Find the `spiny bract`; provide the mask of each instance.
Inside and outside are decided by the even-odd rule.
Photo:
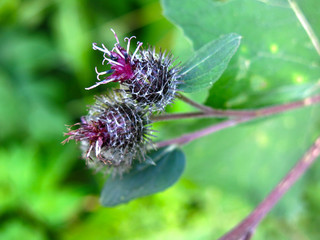
[[[98,170],[107,168],[107,171],[113,169],[113,174],[121,174],[130,168],[135,157],[143,161],[147,146],[151,144],[149,137],[151,131],[149,127],[150,122],[146,110],[139,108],[134,101],[126,97],[126,93],[120,90],[116,90],[107,96],[96,97],[96,103],[90,107],[88,115],[81,118],[81,122],[70,127],[65,135],[69,136],[64,142],[71,140],[80,141],[83,152],[83,156],[87,161],[88,166]],[[78,128],[74,130],[70,129],[78,125]]]
[[[114,31],[112,30],[115,36],[116,42],[113,49],[110,52],[102,43],[102,47],[98,47],[96,43],[93,43],[93,49],[103,52],[103,58],[102,65],[106,61],[111,65],[111,69],[103,72],[98,72],[96,67],[98,83],[86,89],[91,89],[97,86],[111,82],[119,82],[130,96],[143,108],[147,107],[153,111],[162,111],[168,104],[172,103],[176,93],[180,75],[179,74],[180,69],[178,66],[174,66],[174,60],[172,54],[170,53],[166,55],[165,52],[156,53],[155,48],[149,47],[145,50],[141,49],[142,44],[140,41],[132,56],[130,53],[130,40],[136,36],[123,39],[128,41],[126,49],[121,46],[118,38]],[[109,75],[102,80],[99,77],[103,75]]]

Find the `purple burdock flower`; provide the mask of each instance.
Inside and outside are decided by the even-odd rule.
[[[85,90],[89,90],[98,86],[104,84],[111,82],[118,82],[122,83],[129,80],[129,81],[133,79],[135,74],[134,74],[136,66],[138,59],[135,57],[138,51],[142,44],[141,42],[138,42],[138,45],[131,57],[130,52],[130,43],[132,38],[136,38],[134,36],[124,39],[128,41],[127,46],[127,50],[121,47],[119,40],[116,34],[112,28],[111,30],[114,34],[115,38],[117,42],[114,47],[110,52],[102,43],[102,48],[98,47],[96,43],[93,43],[93,49],[98,50],[104,53],[103,58],[102,64],[103,66],[106,60],[111,66],[111,69],[103,72],[98,72],[97,67],[95,68],[99,82]],[[100,76],[108,74],[112,74],[103,80],[100,79]]]
[[[111,65],[111,69],[103,72],[98,72],[97,67],[96,69],[98,82],[94,85],[86,89],[91,89],[100,85],[112,82],[119,82],[130,96],[142,107],[148,107],[152,110],[159,111],[164,110],[165,107],[173,101],[177,90],[177,85],[180,83],[179,78],[179,67],[173,65],[174,61],[172,54],[165,54],[165,52],[156,53],[154,48],[150,47],[146,50],[141,49],[142,43],[139,41],[137,47],[132,55],[130,53],[130,43],[132,38],[135,38],[135,36],[123,39],[128,41],[126,50],[121,46],[119,40],[115,32],[111,29],[115,36],[116,42],[113,49],[110,52],[102,43],[102,48],[93,43],[93,49],[103,52],[103,58],[102,65],[106,61]],[[103,79],[99,78],[104,75],[108,75]]]
[[[108,96],[97,97],[94,105],[90,107],[88,115],[81,118],[81,122],[73,125],[68,130],[69,132],[64,134],[69,137],[63,143],[67,142],[71,140],[80,141],[83,152],[83,156],[87,161],[88,166],[98,169],[107,166],[108,170],[113,169],[114,174],[121,174],[130,168],[134,159],[143,160],[146,148],[150,143],[149,135],[151,131],[148,124],[150,123],[146,111],[136,106],[136,103],[125,97],[125,93],[120,90]],[[79,128],[72,130],[73,127]]]

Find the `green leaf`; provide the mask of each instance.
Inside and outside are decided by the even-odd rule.
[[[176,182],[183,172],[185,164],[185,158],[183,152],[179,149],[172,150],[165,148],[152,153],[151,153],[149,157],[156,165],[145,162],[136,164],[130,171],[122,176],[117,176],[113,178],[109,178],[105,184],[101,194],[101,204],[104,206],[115,206],[119,204],[125,203],[136,198],[156,193],[165,190]]]
[[[18,239],[22,237],[23,235],[23,239],[28,240],[43,240],[48,239],[45,233],[42,229],[34,228],[31,224],[27,224],[22,220],[16,217],[5,221],[4,220],[2,225],[1,223],[0,235],[0,239]]]
[[[218,108],[245,108],[270,105],[281,102],[285,97],[266,97],[281,89],[286,89],[290,86],[292,91],[294,87],[298,88],[303,84],[315,84],[319,78],[320,65],[318,56],[308,36],[288,2],[283,0],[262,1],[246,0],[229,0],[225,1],[211,0],[187,0],[183,2],[183,9],[179,1],[171,0],[162,0],[165,15],[173,22],[180,26],[183,30],[185,35],[191,40],[195,49],[199,49],[205,44],[225,33],[236,32],[243,37],[239,49],[230,62],[228,67],[221,77],[210,90],[210,94],[206,104]],[[318,0],[296,1],[319,38],[319,14],[317,10]],[[292,95],[289,90],[284,95],[291,94],[287,101],[304,98],[308,93],[302,90],[300,95]]]
[[[185,92],[189,92],[198,91],[209,87],[213,85],[220,77],[225,70],[231,58],[234,54],[238,48],[240,44],[241,36],[232,33],[232,34],[225,35],[216,40],[214,40],[204,46],[197,51],[193,55],[184,66],[182,70],[182,76],[181,80],[185,82],[178,87]]]
[[[185,0],[183,9],[177,0],[163,0],[164,12],[167,17],[182,28],[185,34],[192,42],[195,49],[199,49],[213,38],[229,32],[237,32],[242,36],[241,45],[226,70],[210,90],[210,95],[205,104],[218,108],[249,108],[267,106],[282,102],[286,102],[312,95],[317,89],[320,69],[319,58],[309,38],[287,0],[270,0],[266,1],[244,0],[228,0],[224,1],[214,0]],[[315,112],[308,109],[303,109],[225,130],[190,143],[184,150],[189,159],[189,163],[184,176],[199,186],[216,186],[227,192],[247,198],[255,207],[304,153],[319,132],[319,120],[318,107],[314,106]],[[302,180],[296,184],[278,205],[278,213],[296,214],[302,205],[301,198],[305,182]],[[302,1],[296,1],[319,38],[319,25],[320,15],[315,6],[320,5],[318,0]],[[205,121],[200,121],[198,127],[209,123]]]

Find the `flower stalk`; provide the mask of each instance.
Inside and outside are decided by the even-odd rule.
[[[156,143],[156,147],[163,147],[172,144],[182,145],[199,138],[218,131],[232,126],[258,118],[265,116],[273,115],[285,112],[307,106],[316,104],[320,102],[320,94],[315,96],[309,97],[302,100],[278,105],[259,109],[255,110],[238,110],[220,110],[212,109],[211,113],[206,112],[196,113],[188,113],[165,115],[153,116],[152,120],[156,121],[175,120],[184,118],[188,118],[223,117],[232,117],[233,119],[226,120],[217,124],[211,126],[207,128],[190,133],[177,138]]]
[[[318,137],[314,143],[305,154],[292,169],[279,183],[265,199],[259,204],[255,210],[238,225],[233,229],[229,232],[220,238],[219,240],[231,240],[246,239],[250,239],[255,229],[258,225],[274,206],[281,198],[290,188],[310,167],[319,156],[320,154],[320,137]]]

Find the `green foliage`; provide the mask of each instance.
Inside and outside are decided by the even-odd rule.
[[[100,0],[88,1],[84,0],[54,1],[31,0],[27,1],[5,0],[0,3],[0,227],[0,239],[8,240],[15,239],[134,239],[216,239],[245,217],[301,156],[308,146],[320,132],[318,107],[300,110],[228,129],[196,141],[183,148],[187,161],[185,172],[177,183],[166,191],[138,199],[114,208],[104,208],[99,205],[99,194],[107,177],[88,171],[75,145],[61,146],[65,124],[73,124],[86,112],[84,105],[92,103],[92,96],[105,93],[107,86],[88,92],[83,89],[96,81],[94,67],[101,62],[91,47],[92,42],[103,43],[108,47],[115,42],[110,27],[116,30],[121,42],[125,36],[136,35],[138,40],[172,51],[185,65],[189,55],[196,57],[202,49],[207,50],[208,61],[204,61],[201,66],[206,75],[200,93],[207,105],[219,108],[253,108],[302,98],[318,91],[319,69],[319,58],[302,26],[286,0],[259,1],[255,0],[162,0],[162,6],[155,0],[104,1]],[[254,239],[319,239],[319,163],[308,173],[286,196],[258,229]],[[163,156],[156,166],[148,165],[142,170],[150,174],[150,180],[141,179],[145,184],[139,196],[150,195],[155,183],[162,190],[175,182],[183,170],[184,156],[179,148]],[[158,139],[168,139],[206,126],[215,122],[211,119],[156,124]],[[320,32],[319,0],[295,0],[319,39]],[[242,36],[241,44],[225,71],[217,80],[239,44],[239,38],[235,37],[223,54],[214,54],[211,48],[221,36],[231,37],[230,33],[236,33]],[[195,91],[194,79],[203,73],[191,69],[186,80],[191,88],[184,91]],[[128,185],[121,185],[122,180],[109,178],[109,183],[121,196]],[[168,111],[193,111],[178,101]],[[161,15],[162,11],[175,25],[179,26],[190,41],[173,25]],[[156,170],[166,171],[167,175],[157,178]],[[131,190],[124,202],[136,197]],[[175,162],[180,168],[180,172],[173,172]],[[108,199],[116,195],[103,195]],[[214,66],[220,66],[219,71],[215,71]],[[129,176],[123,176],[123,181]]]
[[[185,163],[185,157],[181,150],[177,149],[164,148],[156,151],[147,156],[148,160],[146,162],[136,163],[130,171],[120,176],[112,177],[108,179],[101,193],[101,203],[105,206],[113,206],[130,201],[130,200],[162,191],[174,184],[180,177],[184,169]]]
[[[63,149],[59,145],[59,152],[54,152],[47,158],[48,164],[44,165],[35,146],[31,145],[25,145],[27,146],[13,147],[7,150],[0,148],[0,158],[1,162],[0,177],[0,193],[1,197],[0,206],[0,213],[5,213],[9,210],[19,212],[28,212],[32,213],[34,219],[45,219],[47,225],[52,226],[59,225],[72,216],[78,208],[81,200],[77,191],[70,187],[63,187],[59,184],[68,171],[68,164],[72,159],[72,155],[76,152],[69,149]],[[60,169],[62,163],[67,168]]]
[[[266,1],[266,2],[247,0],[219,1],[206,0],[202,1],[192,0],[185,1],[182,9],[179,1],[169,0],[163,0],[166,16],[181,27],[186,35],[190,38],[196,50],[222,34],[234,32],[243,36],[239,50],[226,71],[210,91],[210,95],[206,103],[212,106],[222,108],[240,108],[262,106],[302,98],[316,90],[315,84],[319,77],[320,67],[318,61],[318,55],[312,46],[311,42],[294,13],[286,1]],[[319,19],[319,14],[314,11],[308,11],[308,19]],[[303,5],[313,6],[318,5],[315,0],[308,2],[304,1]],[[312,24],[313,27],[317,28],[317,24]]]
[[[22,237],[27,240],[41,240],[48,239],[44,232],[40,229],[36,229],[33,227],[27,226],[22,222],[18,220],[14,220],[12,221],[8,221],[2,226],[2,230],[0,227],[0,238],[3,239],[7,239],[9,240],[14,239],[18,239]]]
[[[184,83],[179,87],[182,91],[187,92],[199,91],[209,87],[213,85],[219,78],[227,67],[230,60],[239,46],[241,37],[236,34],[228,34],[210,42],[195,52],[185,64],[184,62],[181,72],[182,76],[181,79]]]
[[[266,106],[302,98],[318,91],[319,67],[319,58],[308,37],[287,1],[244,1],[240,0],[228,1],[200,1],[190,0],[184,1],[184,8],[175,0],[163,0],[164,12],[167,17],[182,28],[184,32],[191,40],[196,51],[213,39],[230,32],[236,32],[243,37],[239,49],[222,76],[210,89],[206,104],[218,108],[248,108]],[[214,185],[247,199],[255,206],[274,186],[294,164],[298,160],[320,131],[318,123],[320,117],[317,113],[318,106],[311,109],[301,110],[268,119],[260,120],[244,126],[225,130],[194,142],[183,148],[188,159],[198,159],[188,162],[185,176],[202,186],[209,186]],[[294,217],[303,210],[303,193],[310,183],[305,180],[299,182],[278,205],[275,212],[277,215]],[[319,18],[319,14],[310,9],[320,3],[300,1],[299,5],[314,28],[316,32],[318,27],[314,20]],[[171,131],[168,126],[158,130],[170,132],[176,127],[172,124]],[[208,121],[198,121],[198,126],[208,125]],[[189,130],[194,129],[190,123]]]

